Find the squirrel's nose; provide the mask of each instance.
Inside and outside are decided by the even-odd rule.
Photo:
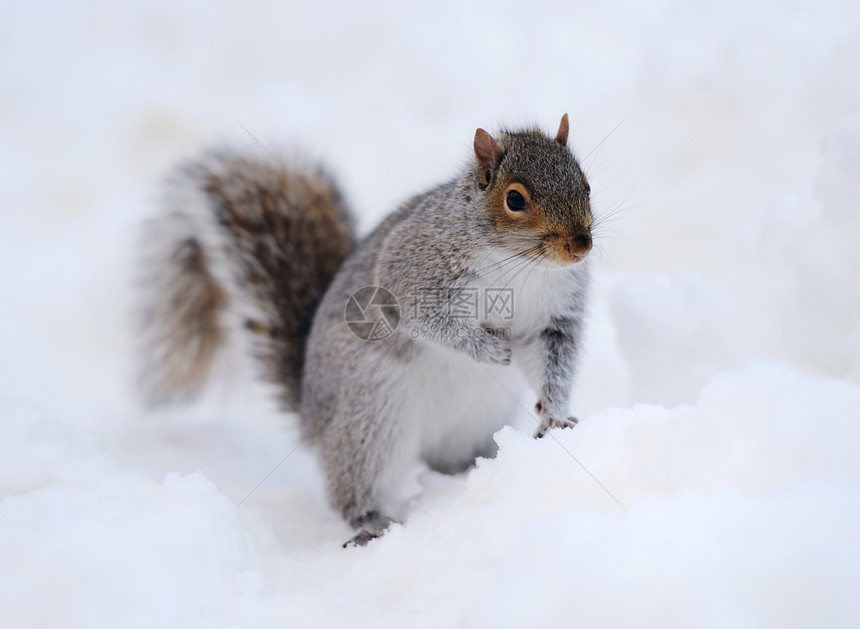
[[[570,260],[577,262],[583,259],[592,248],[592,239],[590,234],[586,232],[578,234],[569,238],[565,244],[565,252]]]

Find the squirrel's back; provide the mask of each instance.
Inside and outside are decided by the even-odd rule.
[[[147,224],[142,250],[144,298],[140,308],[143,348],[140,382],[148,402],[158,404],[195,393],[206,379],[213,359],[230,334],[246,334],[266,378],[280,386],[284,403],[293,410],[298,404],[305,345],[316,307],[338,268],[356,246],[352,218],[335,183],[321,168],[296,161],[284,162],[271,156],[256,157],[223,150],[211,152],[178,168],[167,182],[162,213]]]

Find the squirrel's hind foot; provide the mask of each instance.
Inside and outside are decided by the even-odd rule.
[[[369,511],[363,515],[353,519],[351,522],[354,528],[358,531],[355,536],[345,542],[342,546],[344,548],[365,546],[372,540],[380,537],[386,533],[394,521],[390,518],[381,514],[377,511]]]
[[[368,544],[372,540],[381,537],[385,531],[377,532],[370,531],[366,529],[362,529],[353,537],[342,545],[343,548],[356,547],[362,547]]]

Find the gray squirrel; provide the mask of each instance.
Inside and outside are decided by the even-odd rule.
[[[478,456],[494,455],[493,434],[517,414],[516,395],[524,380],[535,393],[536,438],[555,427],[572,427],[578,420],[568,416],[569,395],[581,340],[588,285],[588,266],[584,261],[592,246],[590,185],[567,144],[569,125],[566,113],[554,138],[534,129],[502,132],[495,138],[481,128],[475,132],[473,159],[455,178],[407,201],[358,244],[350,211],[332,178],[319,167],[221,150],[180,167],[168,181],[162,214],[149,221],[144,240],[141,383],[148,399],[156,404],[194,393],[205,380],[218,349],[233,335],[245,338],[265,378],[279,386],[284,408],[298,412],[305,438],[319,449],[331,501],[356,532],[350,543],[362,546],[400,519],[398,489],[404,475],[419,460],[440,472],[455,473],[469,468]]]

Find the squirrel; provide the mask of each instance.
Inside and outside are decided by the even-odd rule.
[[[319,166],[253,157],[223,149],[181,166],[167,182],[163,213],[150,221],[145,233],[141,384],[149,401],[161,404],[199,390],[218,351],[232,334],[246,338],[264,377],[278,386],[285,410],[298,412],[304,438],[319,449],[330,500],[356,533],[347,544],[364,545],[400,520],[398,490],[402,477],[417,461],[443,473],[456,473],[472,467],[477,457],[495,455],[494,433],[513,419],[519,408],[515,393],[527,383],[537,397],[535,437],[578,423],[567,410],[580,345],[589,283],[587,256],[592,247],[590,185],[568,145],[569,121],[565,113],[554,138],[534,128],[492,134],[477,128],[470,162],[453,179],[405,202],[359,243],[352,214],[332,177]]]

